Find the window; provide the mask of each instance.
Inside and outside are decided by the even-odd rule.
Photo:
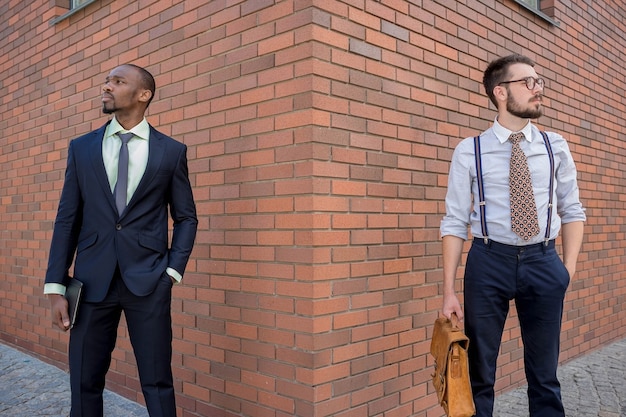
[[[554,15],[554,7],[553,2],[545,2],[553,5],[551,6],[542,7],[542,0],[514,0],[514,1],[533,13],[555,26],[559,26],[559,23],[553,19]]]
[[[54,3],[57,9],[61,11],[61,15],[56,17],[51,20],[50,24],[53,25],[69,17],[80,10],[84,9],[86,7],[90,4],[95,2],[97,0],[55,0]]]
[[[538,7],[539,0],[519,0],[523,3],[525,3],[530,7],[539,10],[539,5]]]
[[[523,3],[526,3],[528,6],[537,10],[541,10],[539,8],[539,0],[519,0]]]
[[[71,0],[71,9],[75,9],[86,4],[91,2],[91,0]]]

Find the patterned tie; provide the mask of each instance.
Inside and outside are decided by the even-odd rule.
[[[114,191],[115,200],[118,212],[120,217],[126,206],[127,202],[128,169],[129,160],[128,143],[135,134],[128,132],[130,133],[117,133],[117,136],[120,137],[122,143],[120,149],[118,167],[118,176]]]
[[[512,134],[509,138],[512,144],[509,181],[510,189],[510,198],[511,220],[512,231],[526,241],[540,233],[537,211],[527,159],[520,146],[520,141],[524,138],[524,134],[520,132]]]

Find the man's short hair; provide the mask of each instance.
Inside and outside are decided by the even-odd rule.
[[[509,74],[508,70],[511,65],[520,63],[534,67],[535,63],[529,58],[523,55],[517,54],[512,54],[495,60],[490,63],[484,72],[483,83],[487,95],[492,103],[497,107],[497,103],[493,92],[494,88],[504,81],[507,81]]]
[[[143,88],[151,91],[151,96],[147,103],[146,107],[148,107],[154,97],[156,89],[156,84],[154,78],[151,73],[144,68],[134,64],[124,64],[124,65],[132,67],[138,70],[139,72]]]

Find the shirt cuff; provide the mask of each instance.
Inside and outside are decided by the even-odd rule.
[[[66,286],[61,284],[53,283],[46,283],[44,286],[44,294],[54,294],[65,295],[66,290]],[[177,271],[172,268],[167,267],[166,272],[180,284],[182,277]]]
[[[64,297],[66,290],[66,286],[62,285],[63,284],[51,283],[46,283],[44,286],[44,294],[56,294],[63,295]]]
[[[180,283],[182,279],[182,275],[172,268],[168,267],[166,270],[166,273],[170,276],[175,279],[177,283]]]

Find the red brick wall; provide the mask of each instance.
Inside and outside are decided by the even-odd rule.
[[[63,12],[52,0],[28,2],[3,2],[0,16],[0,338],[66,368],[67,336],[52,328],[47,303],[41,291],[69,140],[105,123],[98,100],[102,80],[114,66],[128,61],[147,67],[156,77],[158,88],[148,118],[153,125],[189,145],[190,172],[200,217],[198,240],[183,284],[174,288],[174,368],[180,416],[386,416],[442,416],[430,384],[429,338],[441,304],[441,248],[439,231],[451,152],[459,140],[487,128],[495,116],[480,83],[487,61],[515,51],[531,56],[547,82],[547,111],[539,125],[567,136],[579,169],[581,193],[589,219],[578,271],[566,300],[562,338],[563,362],[624,336],[626,287],[622,272],[626,246],[624,218],[625,59],[624,9],[598,2],[542,2],[560,25],[555,27],[509,0],[448,2],[392,0],[121,1],[101,0],[52,26],[49,21]],[[123,325],[109,376],[109,388],[142,402],[130,343]],[[498,375],[499,391],[524,383],[520,332],[513,312],[505,333]]]

